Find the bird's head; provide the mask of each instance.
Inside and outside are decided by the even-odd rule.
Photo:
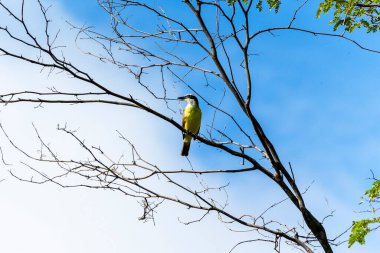
[[[188,104],[193,105],[197,105],[198,107],[198,101],[197,97],[191,94],[187,94],[187,95],[179,97],[178,98],[179,100],[183,100],[187,102]]]

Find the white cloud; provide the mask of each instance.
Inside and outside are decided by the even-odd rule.
[[[184,208],[169,204],[159,210],[156,227],[151,223],[145,224],[137,220],[142,210],[137,202],[118,193],[84,189],[62,189],[54,185],[34,185],[21,182],[10,176],[5,170],[10,169],[19,176],[27,178],[32,174],[18,160],[26,160],[8,144],[3,135],[1,142],[6,161],[13,166],[2,168],[1,177],[6,179],[0,185],[0,222],[1,252],[15,253],[22,252],[36,253],[53,252],[111,252],[115,253],[120,252],[225,252],[237,242],[246,236],[228,231],[213,214],[202,223],[186,226],[177,221],[178,216],[185,220],[190,216],[189,211]],[[129,155],[129,146],[119,140],[115,130],[120,130],[125,136],[133,141],[140,152],[151,161],[156,161],[167,168],[188,168],[187,160],[179,156],[181,145],[181,133],[151,115],[128,108],[100,105],[78,105],[72,106],[48,105],[35,109],[33,104],[20,104],[1,107],[1,123],[15,142],[36,156],[39,145],[33,130],[32,123],[36,125],[44,139],[61,154],[68,157],[81,155],[77,150],[81,148],[64,135],[56,131],[56,125],[67,123],[70,128],[79,130],[77,135],[94,145],[101,145],[104,150],[118,157],[122,154]],[[0,57],[0,67],[2,71],[0,92],[4,93],[12,91],[35,90],[43,91],[52,86],[62,91],[73,90],[87,90],[87,85],[69,78],[66,74],[49,74],[38,67],[5,57]],[[79,54],[70,42],[66,50],[70,59],[94,73],[101,82],[110,81],[111,88],[128,92],[133,86],[130,79],[113,68],[100,63],[94,64],[92,60]],[[68,15],[54,5],[52,11],[56,17]],[[64,40],[71,40],[73,36],[62,30]],[[40,165],[38,169],[51,173],[51,169]],[[199,145],[194,143],[192,148],[195,152]],[[214,182],[219,184],[220,180]]]

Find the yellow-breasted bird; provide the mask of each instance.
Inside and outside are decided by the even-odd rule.
[[[200,108],[199,105],[197,97],[191,94],[186,95],[181,97],[178,97],[178,99],[187,101],[187,105],[182,115],[182,127],[192,133],[196,135],[200,132],[199,131],[201,123],[202,113]],[[193,136],[183,133],[183,143],[181,152],[181,156],[188,156],[189,151],[192,137]]]

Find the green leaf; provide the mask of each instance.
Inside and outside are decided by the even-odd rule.
[[[369,219],[365,219],[357,221],[354,221],[353,224],[349,238],[348,245],[349,249],[355,242],[357,242],[362,245],[365,244],[365,238],[371,231],[371,227],[370,229],[369,225],[375,223],[380,223],[380,217],[376,217],[378,218]]]
[[[361,28],[363,27],[367,29],[367,32],[377,32],[380,28],[380,0],[324,0],[319,6],[316,15],[319,18],[323,12],[325,14],[333,10],[333,19],[329,22],[334,25],[332,29],[336,30],[341,27],[345,30],[349,32],[353,31],[357,28]]]
[[[366,195],[369,197],[369,201],[373,201],[377,199],[378,197],[379,199],[380,185],[380,180],[378,180],[373,183],[371,188],[366,191],[365,194]]]

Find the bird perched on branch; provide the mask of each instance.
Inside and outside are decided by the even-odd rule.
[[[201,123],[202,113],[200,108],[199,105],[197,97],[191,94],[186,95],[181,97],[178,97],[178,99],[187,101],[187,105],[182,115],[182,127],[186,130],[196,135],[200,132],[199,131]],[[181,152],[181,156],[188,156],[189,151],[191,142],[192,136],[185,133],[183,133],[183,144]]]

